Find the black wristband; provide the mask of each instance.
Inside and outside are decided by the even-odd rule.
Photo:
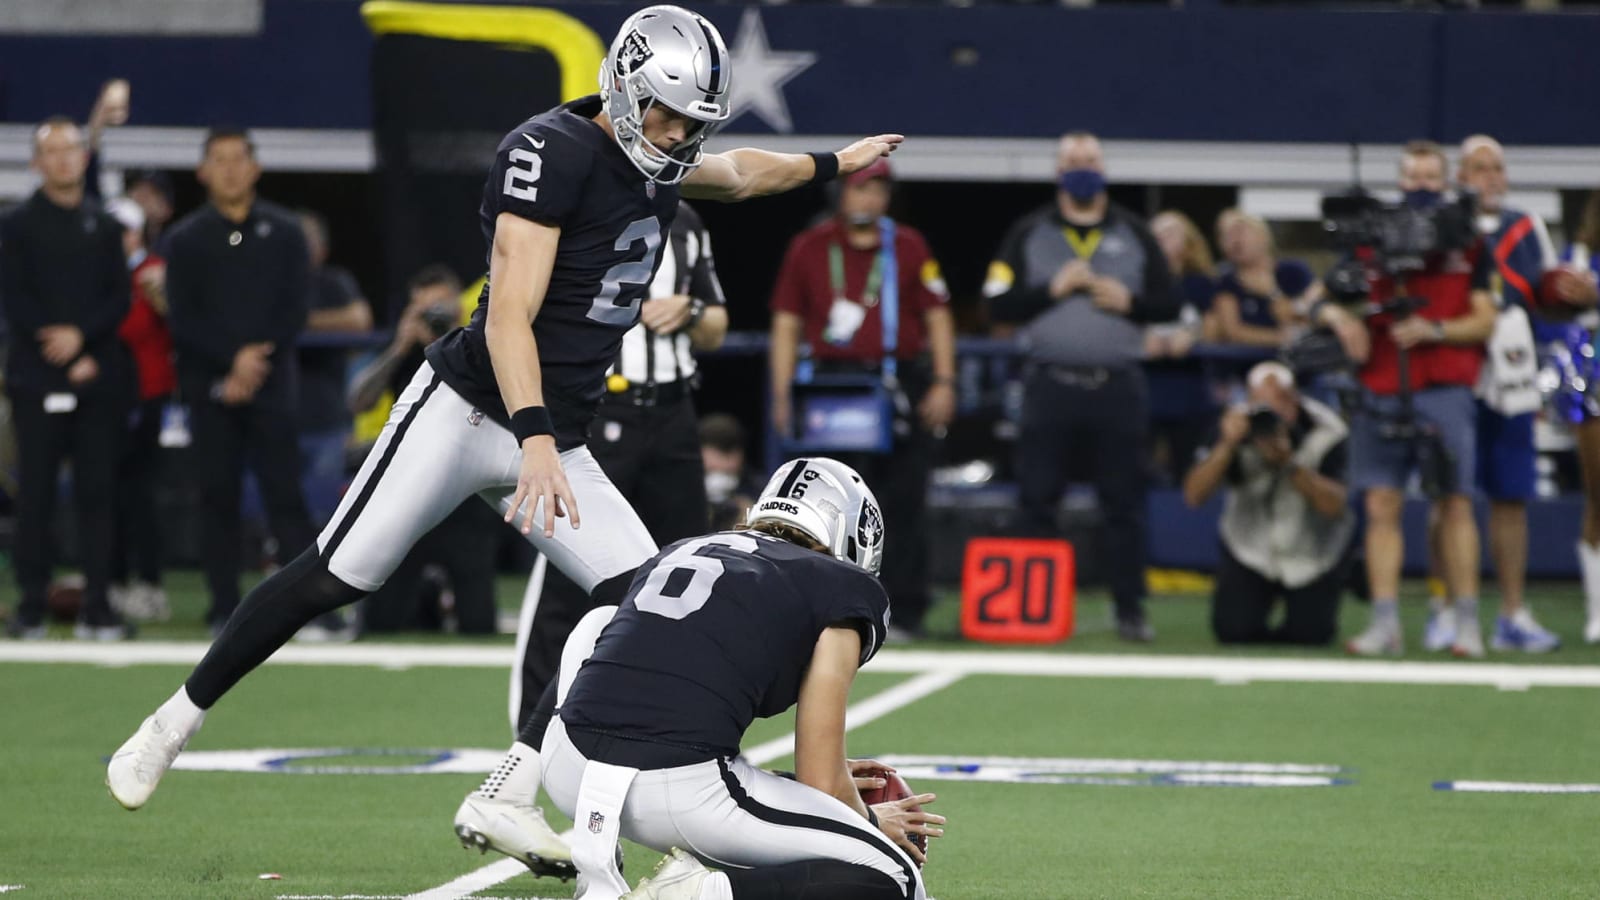
[[[811,179],[812,183],[823,183],[835,179],[839,173],[839,161],[836,153],[808,153],[814,162],[815,173]]]
[[[879,827],[879,820],[869,804],[867,808],[867,818],[870,824],[874,827]]]
[[[543,406],[530,406],[517,410],[511,417],[511,429],[519,445],[530,437],[546,435],[554,436],[553,421],[547,408]]]

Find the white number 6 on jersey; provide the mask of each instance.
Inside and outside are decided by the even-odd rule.
[[[724,562],[714,557],[699,555],[699,551],[712,546],[722,546],[745,553],[754,553],[759,545],[754,538],[737,534],[714,534],[686,543],[660,561],[654,568],[634,598],[635,605],[639,610],[676,620],[681,619],[700,609],[709,599],[714,585],[724,572]],[[687,584],[673,597],[663,593],[673,575],[684,568],[693,573]]]
[[[522,148],[513,148],[507,153],[511,165],[505,172],[503,191],[508,196],[529,202],[537,202],[537,188],[530,186],[540,179],[543,161],[539,155]]]

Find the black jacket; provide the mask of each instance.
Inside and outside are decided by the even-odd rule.
[[[310,294],[309,259],[305,237],[295,216],[272,203],[257,200],[242,223],[229,221],[210,203],[183,218],[170,231],[167,282],[172,332],[177,352],[180,383],[185,393],[206,392],[228,375],[238,349],[249,343],[273,342],[272,372],[256,396],[256,403],[291,409],[295,402],[295,342],[305,324]]]
[[[133,375],[132,362],[116,332],[130,305],[131,283],[121,240],[122,226],[91,200],[74,209],[63,208],[50,201],[40,190],[0,222],[0,299],[10,334],[10,349],[6,369],[9,388],[43,392],[89,392],[125,389]],[[97,380],[75,389],[66,380],[67,366],[56,367],[45,361],[35,334],[41,327],[58,324],[76,325],[85,335],[82,354],[94,358],[101,371]]]

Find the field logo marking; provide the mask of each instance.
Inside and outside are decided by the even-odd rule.
[[[1470,793],[1560,794],[1600,794],[1600,784],[1590,783],[1553,783],[1531,782],[1475,781],[1440,781],[1433,784],[1434,790]]]
[[[1334,787],[1352,784],[1351,771],[1339,766],[1319,764],[1072,758],[1032,758],[953,756],[881,755],[875,757],[912,782],[941,781],[1109,786],[1242,787]]]

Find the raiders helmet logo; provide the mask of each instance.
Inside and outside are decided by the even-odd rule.
[[[884,527],[880,510],[874,503],[864,502],[858,522],[856,539],[859,546],[866,548],[876,547],[883,541]]]
[[[616,66],[618,75],[627,76],[638,70],[647,61],[653,57],[653,52],[649,45],[648,40],[639,31],[634,31],[627,35],[618,53]]]

